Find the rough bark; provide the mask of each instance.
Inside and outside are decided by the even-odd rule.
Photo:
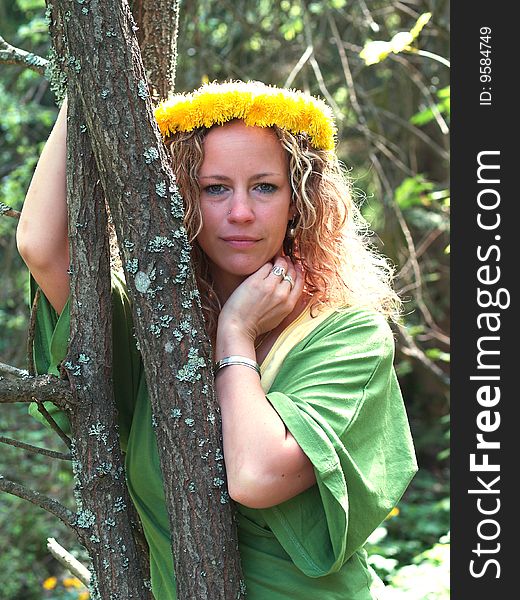
[[[180,0],[133,0],[131,4],[132,12],[138,25],[137,36],[144,66],[146,71],[152,97],[158,100],[165,99],[174,88],[177,56],[177,42]]]
[[[37,399],[42,402],[51,401],[58,406],[62,408],[67,408],[72,399],[69,385],[65,382],[52,375],[43,375],[38,377],[26,377],[19,379],[5,379],[0,376],[0,403],[32,402]]]
[[[76,530],[92,561],[93,575],[90,582],[91,598],[150,599],[151,595],[140,567],[141,563],[133,536],[129,515],[125,508],[131,503],[125,481],[123,460],[116,428],[116,413],[112,383],[112,359],[110,265],[107,229],[108,224],[104,199],[89,141],[82,128],[78,99],[74,88],[69,86],[67,193],[71,263],[71,337],[67,358],[63,364],[70,380],[75,401],[74,409],[70,414],[71,431],[74,442],[71,449],[77,507]]]
[[[123,261],[152,404],[171,530],[178,598],[239,599],[244,593],[235,525],[226,489],[219,412],[212,384],[211,351],[205,332],[198,294],[190,264],[190,249],[182,223],[182,205],[153,116],[147,81],[134,32],[135,25],[126,2],[114,0],[84,4],[59,0],[55,4],[65,17],[63,21],[70,83],[77,89],[105,195],[109,201],[123,256]],[[81,343],[71,363],[74,369],[80,364]],[[105,430],[97,429],[102,444]]]

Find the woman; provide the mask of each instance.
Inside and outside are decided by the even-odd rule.
[[[367,564],[364,543],[401,497],[416,469],[408,423],[392,363],[394,346],[387,320],[397,314],[398,300],[390,285],[390,270],[385,261],[370,248],[363,233],[364,225],[334,151],[334,123],[330,110],[322,101],[302,93],[268,87],[258,83],[231,82],[204,86],[190,95],[178,95],[156,109],[156,118],[172,157],[172,165],[185,202],[185,225],[193,244],[193,261],[215,360],[215,385],[221,411],[228,489],[237,509],[240,551],[249,598],[254,600],[319,599],[363,600],[377,598],[381,583]],[[114,285],[114,377],[129,488],[149,542],[153,593],[158,600],[175,599],[173,564],[157,449],[143,370],[132,336],[125,287]],[[65,200],[65,119],[63,108],[36,170],[24,206],[17,236],[20,252],[45,296],[39,311],[40,369],[53,372],[66,351],[69,282]],[[38,226],[51,209],[56,216],[51,231],[40,232]]]

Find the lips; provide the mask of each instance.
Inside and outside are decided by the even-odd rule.
[[[248,236],[243,236],[237,235],[235,236],[228,236],[221,238],[226,244],[230,246],[238,249],[243,248],[241,249],[249,248],[253,246],[260,241],[259,238],[255,238]]]

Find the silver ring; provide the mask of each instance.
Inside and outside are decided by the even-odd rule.
[[[272,269],[271,273],[276,276],[278,276],[283,277],[285,274],[285,269],[282,267],[278,265],[275,265]]]
[[[283,278],[283,280],[289,282],[291,288],[291,292],[294,286],[294,282],[291,276],[289,275],[284,275]]]

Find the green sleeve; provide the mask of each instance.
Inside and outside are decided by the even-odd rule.
[[[113,360],[113,374],[114,394],[118,412],[119,434],[122,447],[125,451],[131,425],[140,378],[143,376],[142,362],[133,333],[133,324],[130,305],[124,282],[118,275],[112,275]],[[44,295],[40,293],[36,316],[33,354],[37,374],[48,373],[58,375],[59,366],[66,356],[69,342],[70,328],[70,309],[68,300],[59,317]],[[48,401],[44,406],[64,431],[68,432],[70,428],[66,414]],[[47,423],[38,411],[36,404],[32,403],[29,407],[29,413],[42,422]],[[31,304],[37,287],[31,277]]]
[[[59,375],[58,367],[66,355],[69,339],[70,323],[69,300],[59,316],[40,289],[36,313],[33,346],[33,357],[36,375],[48,374]],[[70,433],[70,426],[66,413],[55,406],[51,401],[44,403],[45,408],[65,433]],[[47,422],[38,410],[35,402],[29,404],[29,414],[47,426]],[[30,280],[30,298],[32,306],[38,287],[35,281],[31,275]]]
[[[394,344],[391,330],[383,317],[368,311],[336,312],[288,354],[269,392],[267,397],[313,465],[317,484],[295,497],[277,506],[262,510],[262,516],[298,568],[310,577],[319,577],[338,571],[349,557],[362,546],[399,500],[417,469],[414,450],[405,409],[393,366]]]

